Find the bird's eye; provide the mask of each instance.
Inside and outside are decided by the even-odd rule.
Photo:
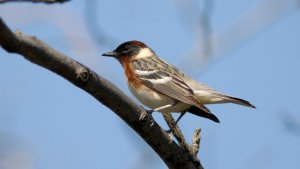
[[[123,51],[125,52],[129,50],[129,46],[127,44],[125,47],[124,45]]]

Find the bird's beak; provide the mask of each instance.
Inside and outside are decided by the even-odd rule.
[[[102,54],[102,56],[116,57],[117,55],[118,54],[114,51],[110,52],[107,52]]]

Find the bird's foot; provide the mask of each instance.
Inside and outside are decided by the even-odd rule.
[[[152,116],[152,113],[155,111],[152,109],[148,110],[146,110],[147,113]]]
[[[152,115],[154,111],[153,109],[149,109],[151,110],[147,110],[145,111],[149,114],[151,123],[150,126],[153,126],[154,125],[154,121],[155,121]]]
[[[172,130],[170,128],[169,130],[165,130],[166,133],[171,134],[172,132]]]
[[[141,123],[145,123],[147,119],[148,120],[150,121],[150,126],[153,126],[155,121],[152,116],[152,113],[155,111],[151,110],[146,110],[147,114],[143,113],[143,115],[142,113],[139,119],[141,121],[143,122]],[[141,107],[144,109],[142,106]]]
[[[173,142],[174,138],[172,135],[172,130],[170,128],[169,130],[165,130],[168,135],[170,139],[169,143]]]

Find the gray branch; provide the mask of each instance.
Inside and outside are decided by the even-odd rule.
[[[79,88],[87,92],[101,103],[108,107],[130,126],[134,130],[142,137],[145,141],[161,158],[170,169],[194,169],[198,168],[185,150],[173,141],[172,141],[168,135],[155,121],[153,123],[150,117],[143,108],[136,104],[112,83],[98,75],[87,67],[59,52],[49,46],[40,40],[33,36],[27,36],[18,31],[14,33],[7,27],[0,17],[0,44],[3,49],[10,53],[16,53],[21,55],[26,59],[31,62],[49,70],[64,78]],[[200,161],[198,165],[201,166]]]

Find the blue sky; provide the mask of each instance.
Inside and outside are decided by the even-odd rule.
[[[299,134],[292,133],[285,128],[284,121],[289,117],[300,124],[299,105],[300,67],[300,32],[300,15],[297,10],[281,16],[280,19],[242,43],[233,50],[211,60],[203,67],[186,67],[182,68],[196,79],[222,92],[251,101],[258,109],[252,109],[232,104],[214,105],[208,106],[220,120],[220,125],[192,115],[186,115],[179,123],[188,141],[192,139],[193,130],[200,127],[202,138],[199,156],[204,168],[226,168],[230,169],[271,168],[299,168],[300,140]],[[18,55],[7,53],[0,48],[0,145],[0,165],[12,159],[26,158],[29,168],[58,169],[72,169],[121,168],[128,169],[145,167],[154,168],[167,168],[164,164],[142,139],[138,136],[116,115],[93,98],[54,73],[32,64]],[[114,40],[109,44],[99,44],[90,37],[84,16],[84,1],[75,1],[61,5],[52,6],[22,3],[0,5],[0,15],[13,30],[18,29],[27,34],[34,35],[60,51],[90,67],[100,75],[113,82],[127,94],[134,99],[127,88],[121,67],[116,60],[99,56],[104,52],[114,49],[119,43],[134,39],[144,41],[163,59],[180,67],[181,62],[194,48],[193,46],[196,40],[198,19],[202,3],[195,1],[189,1],[187,7],[177,8],[175,1],[140,1],[136,0],[124,1],[113,0],[108,2],[98,2],[97,18],[103,32]],[[214,2],[214,8],[211,20],[212,33],[221,32],[231,26],[259,1],[253,0],[239,0],[221,1]],[[156,113],[154,117],[162,127],[167,128],[160,114]],[[259,24],[254,20],[249,25]]]

